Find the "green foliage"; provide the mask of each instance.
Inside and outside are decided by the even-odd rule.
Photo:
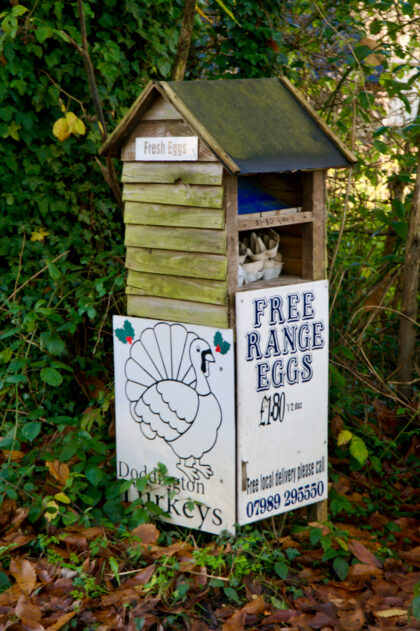
[[[83,59],[79,51],[81,40],[76,4],[47,0],[31,5],[10,3],[0,14],[0,243],[3,266],[0,282],[0,399],[2,406],[0,438],[0,502],[6,497],[30,508],[30,521],[42,524],[103,523],[136,525],[160,514],[157,508],[139,498],[129,510],[120,500],[132,481],[116,481],[114,459],[111,313],[125,313],[122,217],[96,162],[102,134],[92,102]],[[407,75],[411,51],[415,43],[414,0],[404,2],[396,20],[392,0],[375,3],[275,0],[262,3],[211,0],[197,4],[206,17],[196,16],[186,78],[254,77],[288,75],[337,132],[356,151],[359,161],[347,191],[346,175],[338,173],[330,181],[328,196],[332,302],[330,403],[334,412],[341,414],[352,437],[348,445],[331,446],[340,459],[349,459],[349,471],[365,471],[367,463],[377,475],[410,444],[417,431],[409,402],[399,400],[392,382],[398,348],[399,280],[415,173],[415,140],[419,130],[418,117],[396,128],[384,119],[383,102],[397,96],[409,113],[411,106],[405,91],[417,81],[418,74]],[[111,131],[130,106],[149,78],[169,79],[176,50],[183,0],[147,0],[143,3],[84,0],[89,48],[107,126]],[[233,580],[268,567],[282,578],[293,561],[293,552],[273,558],[255,550],[258,541],[243,541],[243,548],[235,557]],[[394,402],[405,431],[378,437],[379,421],[370,401],[378,394]],[[330,506],[333,515],[364,510],[333,489]],[[52,133],[55,122],[64,119],[75,128],[62,142]],[[69,464],[66,480],[51,476],[51,464]],[[365,37],[378,37],[377,65]],[[340,232],[346,198],[350,225]],[[124,327],[119,340],[130,344],[131,331]],[[344,575],[344,563],[336,561],[335,573]],[[384,501],[394,502],[391,489],[386,489]],[[375,507],[378,500],[373,490],[369,506]],[[141,492],[146,481],[136,482]],[[228,350],[222,338],[221,352]]]

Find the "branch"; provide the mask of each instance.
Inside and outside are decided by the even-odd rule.
[[[184,78],[190,46],[195,14],[195,0],[185,0],[183,12],[183,15],[178,45],[177,53],[172,73],[172,80],[181,80]]]

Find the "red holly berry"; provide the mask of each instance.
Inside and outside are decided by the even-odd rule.
[[[220,345],[217,345],[215,349],[216,352],[220,353],[221,351]]]
[[[131,336],[127,336],[126,339],[127,342],[131,345],[133,341],[133,338]]]

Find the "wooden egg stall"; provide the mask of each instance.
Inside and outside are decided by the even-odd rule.
[[[101,154],[122,159],[127,280],[127,316],[114,316],[114,333],[118,478],[134,480],[149,473],[151,486],[142,494],[161,508],[174,523],[215,533],[310,504],[313,518],[324,518],[327,492],[328,304],[328,287],[325,278],[326,238],[325,183],[326,168],[350,167],[356,159],[286,79],[239,80],[149,83],[102,148]],[[162,462],[175,480],[170,487],[163,486],[156,465]],[[134,483],[128,494],[130,500],[139,496]]]

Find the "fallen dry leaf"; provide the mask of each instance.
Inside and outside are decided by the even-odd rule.
[[[356,605],[355,609],[349,610],[339,610],[338,615],[340,623],[341,628],[345,631],[359,631],[365,622],[365,616],[360,606]]]
[[[46,628],[47,631],[58,631],[68,622],[75,616],[77,612],[76,611],[72,611],[62,615],[51,625],[47,627]]]
[[[138,537],[142,543],[149,544],[156,544],[158,540],[160,533],[156,526],[150,523],[148,524],[142,524],[138,526],[133,530],[131,531],[131,535]]]
[[[382,565],[378,559],[359,541],[354,540],[349,543],[349,548],[353,555],[359,560],[363,563],[368,565],[372,565],[378,568],[382,568]]]
[[[18,618],[26,625],[31,629],[37,628],[40,621],[42,617],[42,613],[39,607],[33,604],[29,597],[23,594],[19,597],[15,609],[15,613]]]
[[[264,611],[265,607],[265,602],[263,596],[257,596],[243,606],[241,610],[242,611],[247,614],[259,614]]]
[[[407,615],[407,610],[400,609],[394,608],[396,609],[390,609],[377,611],[373,612],[376,617],[383,618],[398,617],[400,616]]]
[[[70,471],[68,465],[56,459],[57,460],[51,461],[47,461],[46,465],[50,472],[53,477],[58,481],[61,486],[65,485],[69,475]]]
[[[246,616],[245,612],[241,611],[236,611],[229,619],[225,621],[222,627],[223,631],[245,631],[245,620]]]
[[[36,583],[36,574],[35,565],[28,560],[22,557],[11,558],[10,567],[10,572],[15,579],[21,590],[28,595],[33,591]]]
[[[420,546],[418,546],[407,552],[403,552],[399,555],[411,564],[417,567],[420,567]]]
[[[348,574],[348,580],[355,582],[363,582],[372,578],[382,578],[383,574],[383,571],[374,565],[362,563],[358,563],[350,567]]]

